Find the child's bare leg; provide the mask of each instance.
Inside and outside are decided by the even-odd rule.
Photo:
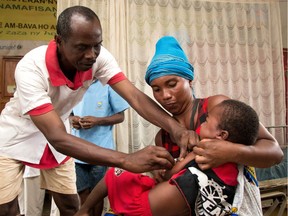
[[[185,158],[180,161],[177,161],[174,166],[173,166],[171,170],[167,170],[164,176],[164,179],[168,180],[169,179],[173,176],[172,175],[176,174],[177,173],[184,168],[186,164],[193,160],[194,160],[196,155],[192,152],[189,152]]]
[[[89,195],[86,200],[83,204],[80,209],[75,215],[76,216],[89,216],[89,213],[93,212],[94,207],[102,202],[107,195],[108,193],[106,184],[104,178],[102,178],[94,188]],[[95,215],[97,215],[101,216],[102,214],[102,210],[99,209],[99,213],[98,211]]]
[[[152,215],[155,216],[174,216],[179,215],[184,216],[188,216],[190,213],[189,209],[182,195],[178,189],[176,185],[171,185],[168,181],[157,184],[154,188],[150,190],[149,195],[149,201],[151,209]]]

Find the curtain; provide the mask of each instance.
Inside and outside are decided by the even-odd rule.
[[[194,67],[195,76],[193,86],[196,97],[205,97],[217,94],[223,94],[247,103],[256,110],[262,123],[266,126],[285,125],[286,114],[285,97],[285,88],[283,67],[281,26],[279,2],[275,0],[254,0],[249,1],[239,0],[214,0],[206,1],[184,0],[69,0],[57,2],[58,14],[67,7],[74,5],[82,5],[87,6],[94,10],[101,20],[103,31],[103,44],[115,57],[126,75],[135,86],[153,98],[151,89],[144,81],[145,72],[148,64],[154,53],[157,40],[163,35],[172,35],[178,40]],[[159,129],[141,117],[134,110],[130,109],[125,112],[125,122],[116,126],[116,140],[118,150],[126,152],[134,152],[148,145],[153,145],[155,135]],[[275,131],[273,131],[280,144],[284,133]]]

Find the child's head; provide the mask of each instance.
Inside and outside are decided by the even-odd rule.
[[[227,140],[235,143],[239,143],[247,145],[251,145],[254,144],[258,135],[259,125],[259,119],[257,114],[253,108],[246,104],[242,102],[235,100],[230,99],[222,102],[216,106],[209,112],[205,122],[201,126],[200,135],[201,139],[208,138],[217,138]]]

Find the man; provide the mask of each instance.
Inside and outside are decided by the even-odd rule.
[[[124,75],[113,57],[102,45],[102,31],[100,22],[96,14],[88,8],[79,5],[65,10],[60,14],[57,24],[57,34],[54,40],[47,46],[38,47],[26,54],[18,64],[15,73],[15,79],[17,88],[13,98],[6,105],[0,117],[0,215],[17,215],[17,197],[20,192],[24,166],[25,165],[41,169],[41,187],[50,191],[61,214],[66,216],[73,215],[79,207],[79,202],[76,189],[74,161],[65,155],[93,164],[115,166],[134,172],[142,172],[155,169],[171,168],[174,161],[168,152],[162,147],[150,146],[132,154],[127,154],[99,147],[87,141],[78,138],[66,132],[70,130],[68,119],[72,109],[81,99],[86,90],[94,80],[98,79],[104,84],[108,83],[118,93],[143,117],[152,123],[164,129],[170,133],[181,147],[181,157],[186,153],[189,132],[167,114],[147,96],[136,88]]]

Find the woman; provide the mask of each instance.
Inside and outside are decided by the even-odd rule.
[[[199,100],[194,98],[192,90],[192,81],[194,77],[194,70],[176,39],[169,36],[164,36],[157,42],[155,54],[147,70],[145,78],[146,82],[151,86],[154,97],[175,119],[188,129],[192,130],[199,135],[201,128],[201,123],[205,122],[207,115],[216,105],[229,98],[223,95],[217,95],[205,98]],[[196,154],[195,160],[199,167],[204,170],[211,168],[215,171],[219,165],[231,162],[248,166],[252,166],[261,168],[268,167],[280,162],[283,156],[283,153],[277,141],[265,128],[260,122],[257,141],[251,146],[246,146],[240,143],[233,143],[226,140],[212,139],[206,139],[199,142],[197,134],[193,140],[191,140],[189,148]],[[156,145],[163,146],[167,148],[174,158],[179,157],[180,149],[170,138],[169,134],[162,129],[157,134],[155,140]],[[257,204],[254,210],[251,210],[251,214],[261,211],[259,188],[253,187],[252,192],[254,196],[251,201]],[[246,176],[248,180],[255,179],[254,183],[257,184],[255,173],[253,168],[245,169]],[[160,182],[163,180],[160,174],[154,172],[156,180]],[[199,105],[195,106],[196,100]]]

